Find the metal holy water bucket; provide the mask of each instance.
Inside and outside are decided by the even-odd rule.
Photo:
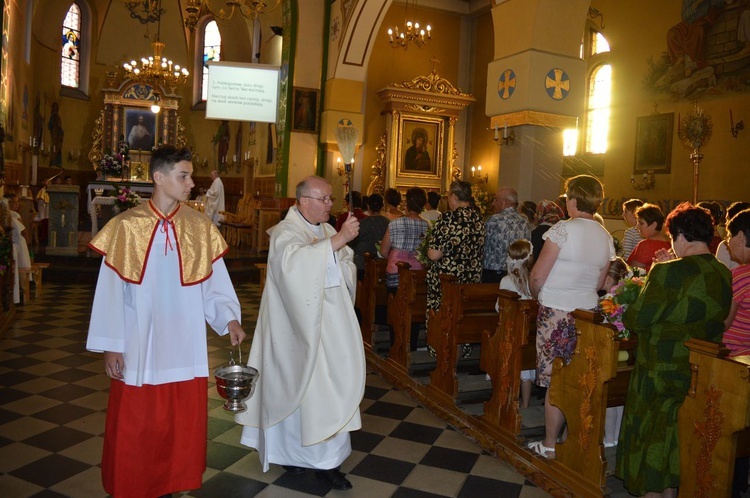
[[[230,361],[228,365],[216,369],[214,373],[215,374],[216,386],[219,395],[226,400],[223,406],[224,409],[235,413],[239,413],[246,410],[245,400],[252,396],[259,373],[257,369],[250,367],[242,366],[241,350],[238,344],[239,358],[239,364],[235,364],[234,360],[230,352]]]

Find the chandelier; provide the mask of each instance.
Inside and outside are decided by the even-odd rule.
[[[405,31],[401,31],[397,25],[388,29],[389,44],[394,48],[402,48],[406,50],[409,44],[413,43],[420,48],[428,44],[431,40],[431,35],[432,27],[428,24],[422,29],[418,21],[413,21],[408,18],[409,2],[408,0],[406,2],[404,19]],[[416,1],[413,8],[416,8]]]
[[[247,19],[255,19],[262,13],[267,6],[266,2],[257,0],[228,0],[223,3],[230,8],[228,15],[223,6],[217,10],[210,4],[209,0],[188,0],[185,8],[186,14],[184,20],[185,27],[189,28],[191,32],[194,31],[200,17],[201,12],[211,14],[216,18],[223,20],[231,19],[237,10],[241,15]]]
[[[167,89],[173,94],[176,87],[185,83],[189,75],[188,70],[164,56],[163,52],[165,45],[160,39],[161,14],[165,11],[161,10],[161,0],[158,0],[158,5],[154,2],[140,2],[144,3],[153,3],[157,14],[155,20],[158,26],[156,40],[151,43],[153,54],[140,59],[140,64],[134,60],[122,64],[126,75],[129,79],[147,84],[153,87],[161,87]]]

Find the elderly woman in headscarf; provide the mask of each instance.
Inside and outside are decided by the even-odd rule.
[[[531,240],[533,247],[533,260],[537,260],[544,244],[543,236],[551,227],[564,218],[564,213],[556,202],[549,200],[540,200],[536,207],[536,212],[537,226],[531,232]]]

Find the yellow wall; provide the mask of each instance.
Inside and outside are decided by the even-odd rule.
[[[386,120],[380,113],[383,107],[376,93],[391,83],[409,81],[418,76],[430,74],[432,67],[431,58],[435,55],[440,61],[437,70],[440,75],[455,83],[458,77],[459,54],[456,39],[460,29],[460,18],[455,15],[423,9],[410,9],[410,17],[418,20],[422,25],[431,24],[434,36],[430,44],[421,49],[412,45],[406,50],[392,48],[387,41],[387,28],[396,25],[402,30],[404,26],[404,5],[392,4],[377,35],[378,39],[369,62],[367,77],[365,84],[366,92],[364,112],[366,123],[364,133],[364,157],[362,174],[361,189],[365,191],[371,179],[371,167],[376,157],[375,150],[380,138],[385,131]],[[465,93],[468,89],[462,88]]]

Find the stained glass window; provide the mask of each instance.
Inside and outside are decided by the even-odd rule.
[[[77,3],[73,3],[68,11],[62,26],[61,47],[61,83],[65,86],[75,88],[79,87],[81,55],[81,10]]]
[[[201,100],[205,102],[207,98],[208,78],[209,71],[208,64],[209,61],[221,61],[221,36],[216,22],[212,20],[205,25],[203,40],[203,63],[201,89]]]

